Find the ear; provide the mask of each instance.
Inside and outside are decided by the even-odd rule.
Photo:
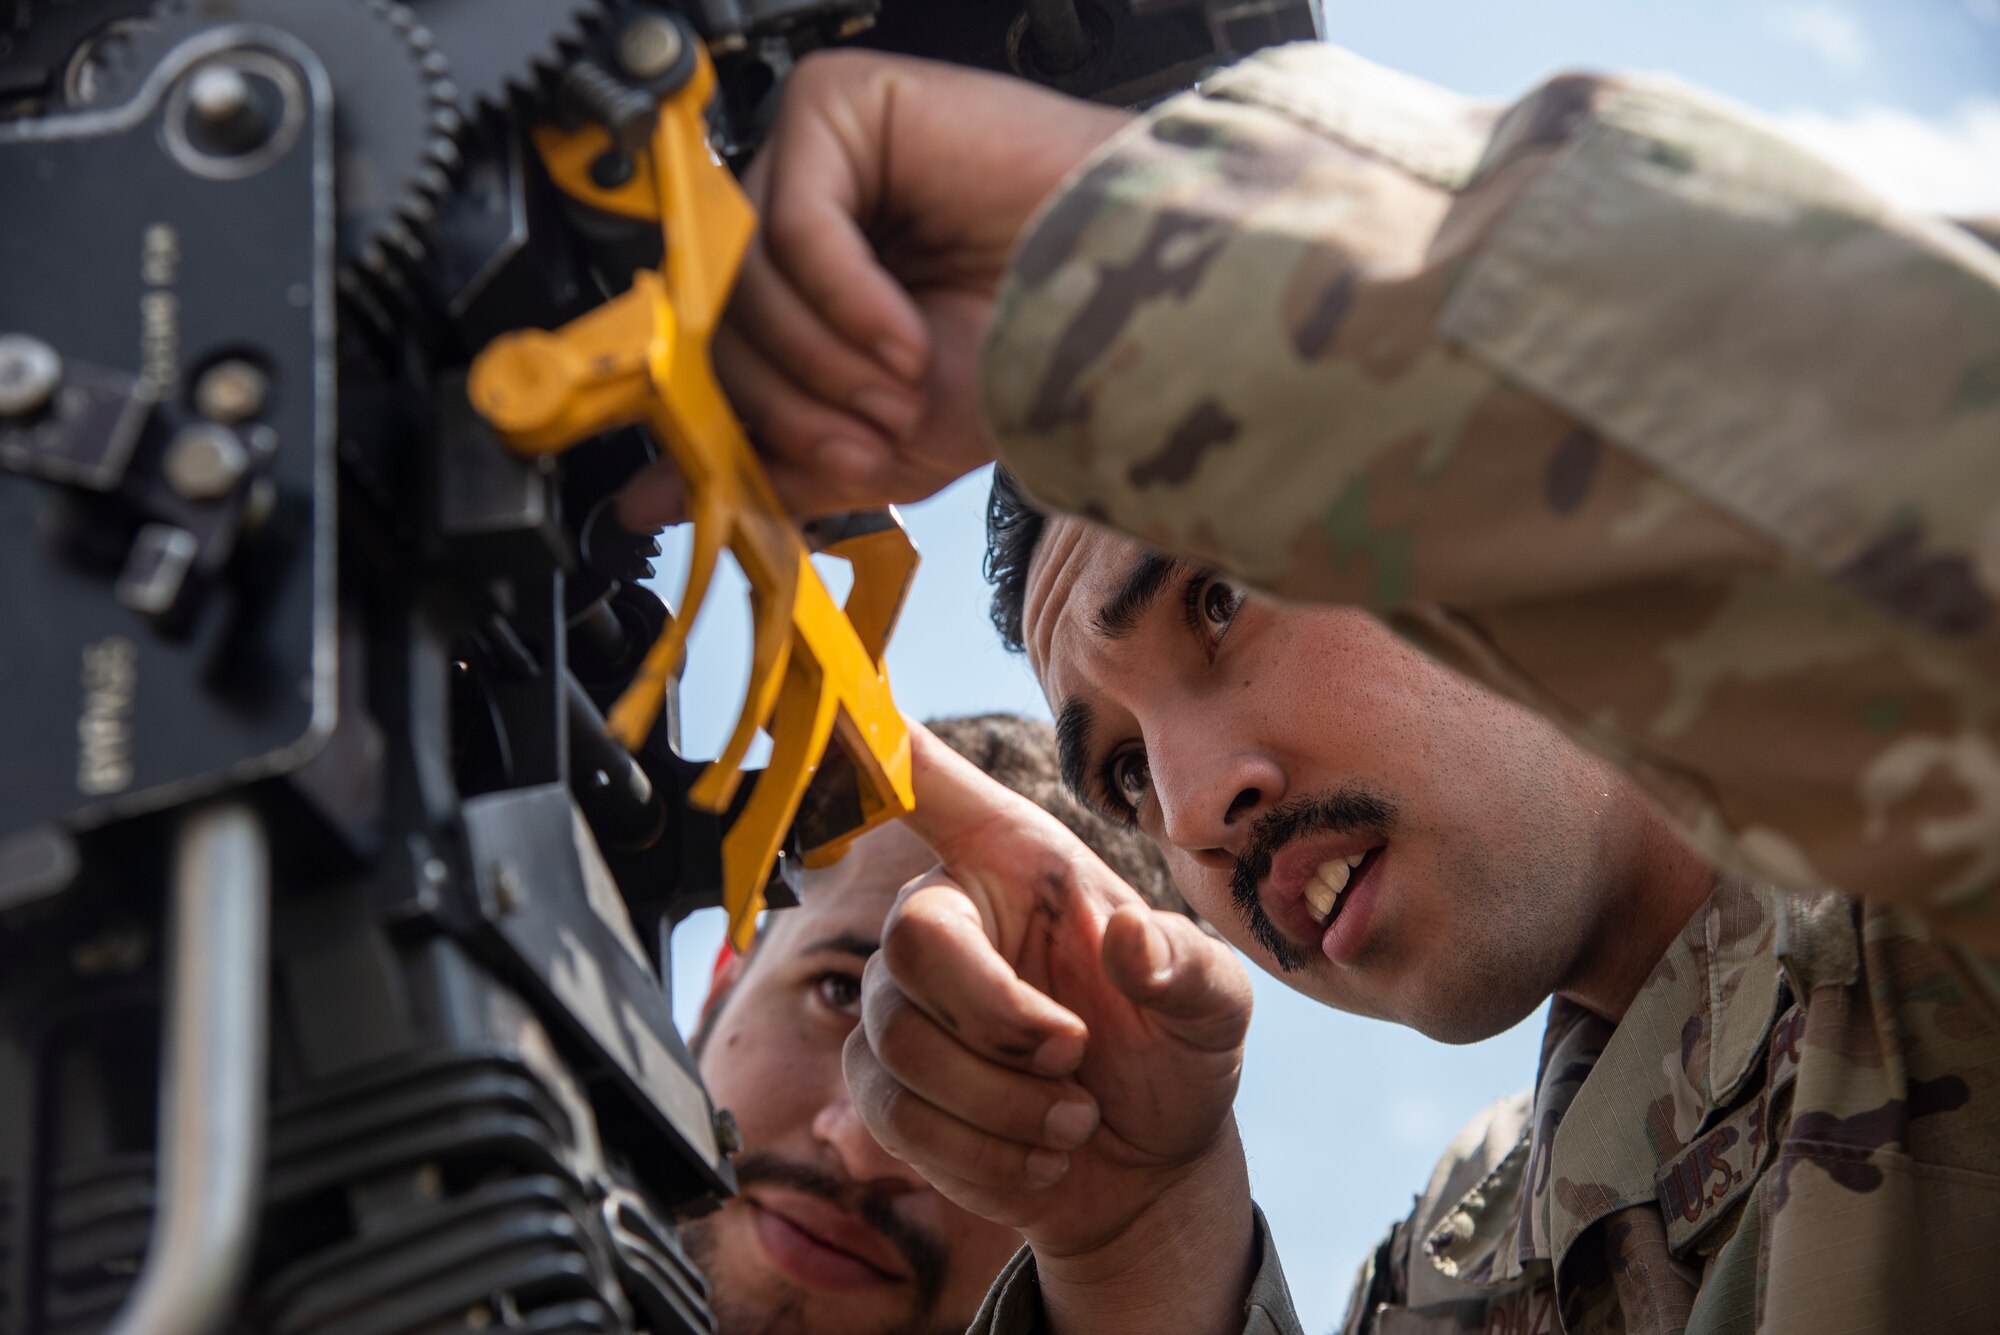
[[[713,965],[709,989],[701,1007],[699,1024],[705,1027],[721,1001],[740,978],[748,962],[748,956],[735,950],[725,938]]]

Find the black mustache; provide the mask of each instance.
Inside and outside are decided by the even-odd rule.
[[[929,1311],[941,1293],[947,1266],[945,1244],[928,1230],[904,1220],[893,1208],[889,1192],[870,1188],[858,1188],[815,1167],[763,1151],[741,1154],[735,1161],[738,1185],[744,1189],[761,1184],[787,1188],[816,1197],[854,1214],[885,1237],[901,1253],[910,1266],[918,1296],[916,1311]]]
[[[1253,936],[1285,973],[1304,968],[1309,954],[1284,937],[1266,913],[1258,896],[1258,886],[1268,874],[1276,854],[1296,839],[1317,834],[1366,832],[1385,841],[1397,818],[1396,805],[1385,796],[1350,783],[1329,794],[1302,797],[1277,805],[1257,818],[1251,827],[1248,841],[1237,858],[1231,880],[1231,898]]]

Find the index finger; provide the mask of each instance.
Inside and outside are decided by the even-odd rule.
[[[920,723],[908,721],[912,752],[912,780],[915,808],[901,818],[947,865],[977,834],[1003,829],[1061,845],[1082,846],[1072,833],[1037,805],[1010,790],[949,747]]]
[[[962,892],[980,906],[1004,951],[1019,950],[1022,935],[1040,907],[1054,901],[1076,905],[1100,920],[1128,905],[1144,904],[1143,898],[1064,823],[1039,804],[1000,784],[919,724],[910,723],[914,810],[901,819],[935,852]]]

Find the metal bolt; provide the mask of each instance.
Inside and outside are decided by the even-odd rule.
[[[204,66],[193,75],[188,88],[189,105],[201,121],[211,127],[222,127],[251,108],[252,94],[248,82],[239,70],[228,64],[213,62]]]
[[[713,1114],[712,1123],[715,1136],[720,1148],[724,1154],[734,1154],[740,1152],[743,1146],[740,1128],[732,1112],[728,1109],[716,1109]]]
[[[194,403],[200,413],[213,421],[234,424],[256,416],[262,411],[268,395],[269,381],[264,372],[248,361],[232,358],[216,363],[201,375],[194,389]]]
[[[634,79],[649,80],[665,74],[680,60],[684,47],[684,38],[678,25],[663,14],[643,12],[635,15],[626,25],[616,41],[614,55],[621,72]]]
[[[249,453],[235,433],[227,427],[212,423],[196,423],[181,429],[170,444],[164,462],[166,481],[184,499],[195,501],[215,500],[227,495],[242,478],[250,463]]]
[[[25,334],[0,334],[0,416],[20,416],[37,411],[45,405],[62,380],[63,366],[59,354],[45,342]]]
[[[589,174],[593,183],[601,189],[610,190],[621,187],[633,179],[636,168],[632,157],[615,149],[609,149],[594,159],[589,166]]]
[[[499,915],[507,916],[517,912],[525,905],[527,896],[518,869],[511,863],[504,862],[496,865],[493,874],[494,883],[493,890],[494,907]]]
[[[188,139],[195,148],[204,153],[226,156],[244,155],[264,144],[270,138],[272,99],[282,100],[282,93],[276,90],[269,76],[257,71],[255,81],[233,62],[218,58],[202,66],[191,75],[187,85]],[[266,96],[260,99],[256,85],[263,84]]]

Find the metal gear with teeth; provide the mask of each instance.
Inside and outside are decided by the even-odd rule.
[[[532,93],[543,80],[558,73],[567,55],[583,43],[591,29],[618,0],[410,0],[417,15],[447,57],[467,116],[502,109],[515,97]]]
[[[100,102],[114,102],[130,94],[162,55],[187,35],[222,21],[266,25],[289,33],[314,51],[326,68],[333,89],[335,113],[337,252],[344,269],[399,285],[399,269],[424,258],[423,237],[459,163],[458,139],[464,124],[459,90],[432,34],[408,6],[388,0],[160,0],[146,25],[123,39],[121,50],[106,53]]]

